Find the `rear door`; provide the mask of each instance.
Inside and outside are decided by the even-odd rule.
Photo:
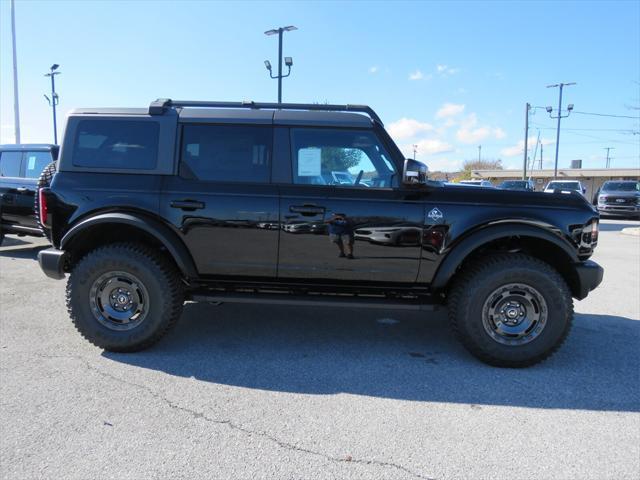
[[[415,194],[398,188],[400,175],[373,129],[303,128],[290,128],[292,184],[281,186],[281,218],[283,225],[280,242],[278,275],[282,280],[291,278],[357,282],[385,282],[412,283],[416,281],[420,258],[423,222],[423,204]]]
[[[269,124],[251,124],[226,125],[198,123],[183,123],[182,127],[179,156],[180,162],[178,175],[166,177],[161,202],[162,216],[169,220],[183,238],[201,275],[276,278],[279,227],[278,212],[278,191],[271,183],[272,146],[273,127]]]
[[[53,160],[49,151],[5,151],[0,154],[0,191],[2,207],[1,212],[2,218],[5,223],[33,228],[37,228],[34,212],[35,193],[39,176],[44,167]]]

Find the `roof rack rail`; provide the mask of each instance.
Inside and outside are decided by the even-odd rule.
[[[159,115],[163,114],[166,108],[175,107],[196,107],[219,108],[240,108],[263,109],[300,110],[326,111],[361,112],[367,114],[374,121],[382,125],[381,119],[371,107],[364,105],[360,105],[312,104],[282,103],[256,102],[250,101],[234,102],[212,101],[190,101],[174,100],[163,98],[151,102],[149,109],[149,115]]]

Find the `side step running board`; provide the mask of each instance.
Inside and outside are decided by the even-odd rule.
[[[360,308],[398,309],[420,311],[436,311],[440,304],[432,303],[426,303],[417,299],[391,299],[371,297],[320,295],[304,295],[245,293],[216,293],[214,294],[192,294],[189,299],[198,302],[212,302],[281,305],[315,306],[326,307],[342,307],[349,306]]]

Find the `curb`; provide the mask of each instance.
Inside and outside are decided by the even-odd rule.
[[[629,235],[634,236],[640,236],[640,227],[626,227],[628,228],[624,228],[621,230],[621,234]]]

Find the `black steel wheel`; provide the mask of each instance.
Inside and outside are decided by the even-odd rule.
[[[564,341],[570,329],[573,317],[573,302],[568,286],[560,274],[547,263],[524,254],[500,254],[479,259],[465,266],[455,279],[448,295],[449,318],[455,334],[465,347],[475,356],[486,363],[502,367],[524,367],[536,364],[553,354]]]
[[[118,352],[130,352],[144,349],[158,341],[179,319],[182,309],[184,294],[179,275],[172,263],[158,252],[143,245],[128,243],[120,243],[103,246],[89,252],[73,266],[67,285],[67,307],[71,318],[77,330],[91,343],[106,350]]]
[[[546,325],[547,317],[547,305],[543,296],[534,288],[524,284],[512,283],[498,287],[489,295],[483,306],[482,317],[484,329],[495,341],[507,345],[523,345],[532,341],[540,335]]]

